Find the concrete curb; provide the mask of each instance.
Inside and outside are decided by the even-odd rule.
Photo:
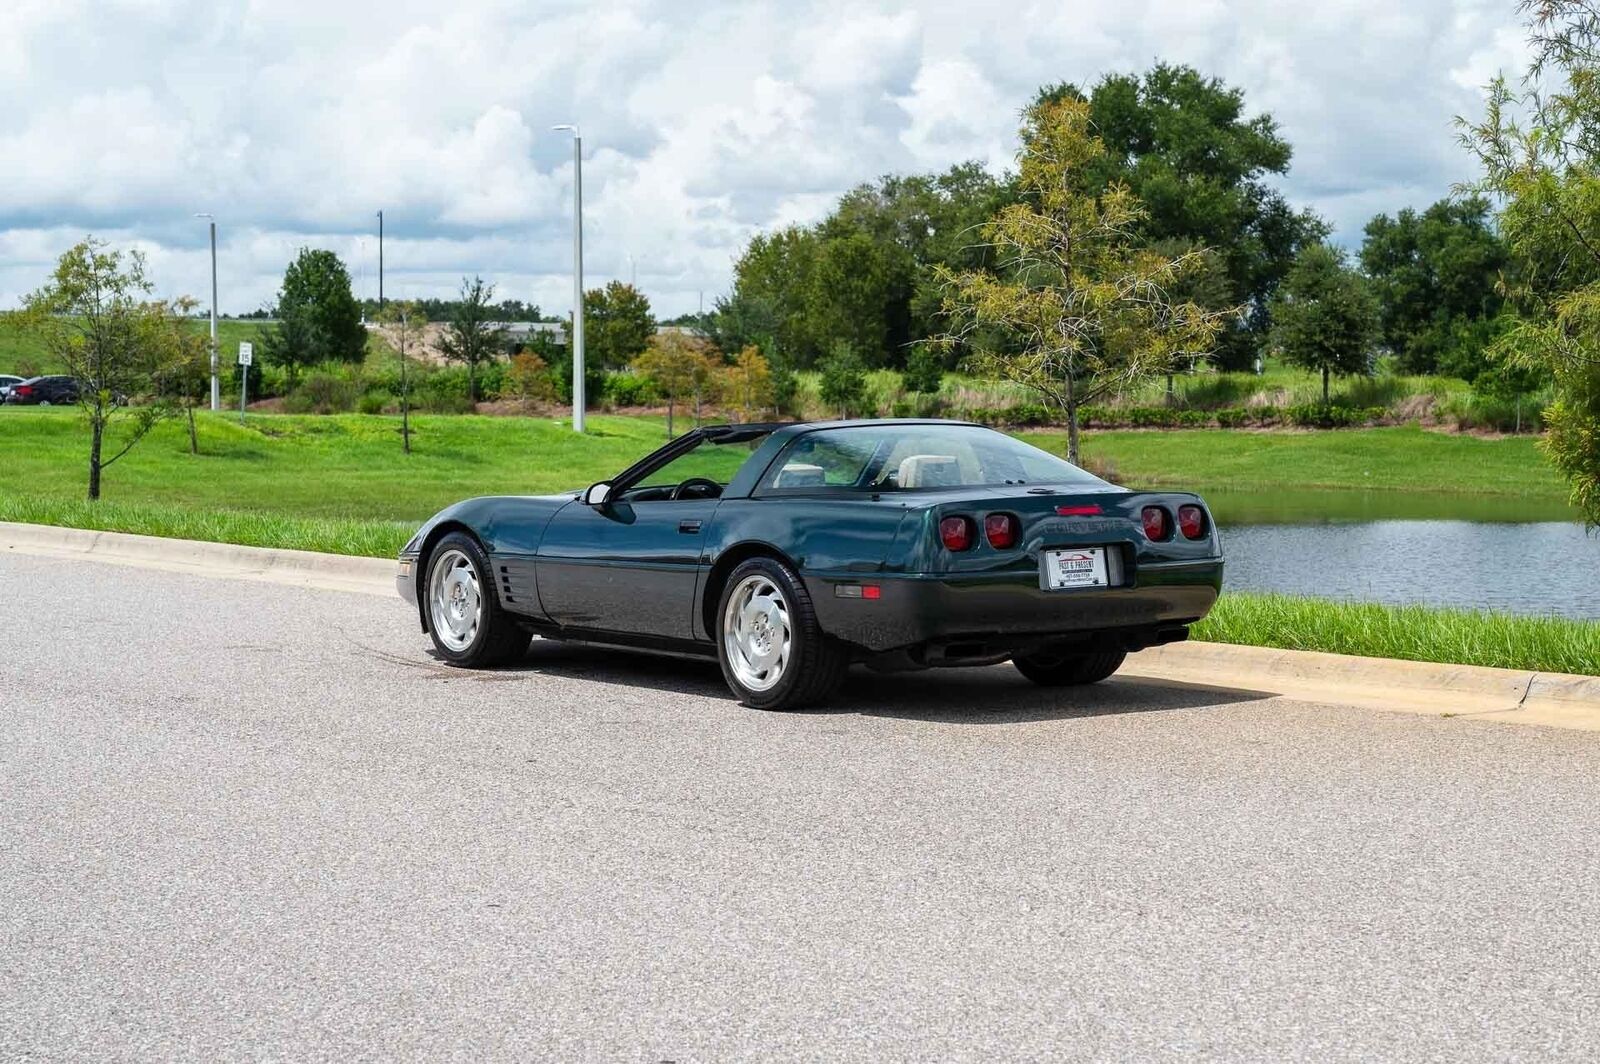
[[[1156,648],[1133,655],[1121,673],[1187,682],[1245,686],[1287,696],[1447,716],[1466,716],[1600,731],[1600,677],[1340,655],[1326,653],[1189,641]]]
[[[285,585],[395,596],[396,562],[388,560],[175,539],[51,526],[0,522],[0,551],[59,557],[87,557],[98,561],[207,576],[254,580]]]
[[[1119,675],[1245,689],[1306,700],[1430,714],[1600,731],[1600,677],[1464,666],[1188,641],[1133,654]],[[72,557],[207,576],[252,580],[312,588],[396,596],[394,561],[35,525],[0,522],[0,552]]]

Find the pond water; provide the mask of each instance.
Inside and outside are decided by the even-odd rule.
[[[1571,509],[1561,504],[1464,496],[1339,492],[1274,493],[1266,496],[1205,492],[1222,532],[1227,564],[1224,587],[1233,590],[1272,591],[1338,599],[1502,610],[1514,613],[1600,620],[1600,538],[1587,533]]]

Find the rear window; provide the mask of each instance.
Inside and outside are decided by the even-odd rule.
[[[768,492],[861,491],[882,492],[969,487],[1041,484],[1064,485],[1105,485],[1102,480],[1063,459],[999,432],[976,426],[950,425],[887,425],[822,429],[799,436],[766,472],[759,489]]]

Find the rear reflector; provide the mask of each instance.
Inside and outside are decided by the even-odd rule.
[[[939,525],[940,538],[946,548],[952,551],[965,551],[971,547],[975,538],[975,527],[973,521],[966,517],[957,516],[944,518]]]
[[[1170,519],[1166,510],[1158,506],[1149,506],[1142,510],[1142,523],[1145,534],[1150,541],[1164,541],[1171,535]]]
[[[1185,538],[1194,540],[1203,538],[1206,532],[1206,524],[1204,511],[1200,507],[1192,505],[1185,505],[1178,508],[1178,525]]]
[[[1017,538],[1018,521],[1013,515],[1001,513],[987,515],[984,520],[985,535],[990,545],[998,549],[1007,549],[1015,545]]]
[[[1097,504],[1088,504],[1086,505],[1065,505],[1056,507],[1056,514],[1063,516],[1093,516],[1102,514],[1102,508]]]
[[[835,586],[834,591],[835,597],[871,600],[878,600],[881,596],[881,588],[876,585],[860,585],[840,584]]]

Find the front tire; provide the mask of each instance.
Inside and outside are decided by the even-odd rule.
[[[1116,672],[1125,661],[1126,652],[1121,650],[1108,650],[1072,653],[1058,652],[1047,648],[1013,658],[1013,664],[1022,675],[1040,686],[1081,686],[1103,681]]]
[[[716,639],[719,659],[726,682],[742,703],[753,708],[772,710],[796,709],[825,699],[835,691],[843,679],[849,663],[848,651],[822,631],[806,589],[792,568],[771,557],[756,557],[743,562],[730,574],[719,601]]]
[[[532,638],[501,608],[494,588],[491,563],[478,541],[463,532],[452,532],[439,541],[429,558],[427,574],[422,588],[430,635],[438,655],[453,666],[479,669],[516,660],[525,652]]]

